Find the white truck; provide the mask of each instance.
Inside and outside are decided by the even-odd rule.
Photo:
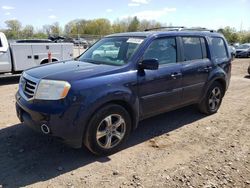
[[[55,43],[48,41],[35,42],[29,41],[31,42],[17,43],[9,43],[4,33],[0,32],[0,74],[5,73],[19,73],[26,69],[41,65],[47,63],[57,61],[65,60],[73,58],[73,43]]]

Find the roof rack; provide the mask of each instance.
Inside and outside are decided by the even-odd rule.
[[[188,31],[203,31],[212,32],[216,32],[216,31],[212,29],[208,29],[203,27],[192,27],[190,28],[184,28],[181,30]]]
[[[167,27],[159,27],[147,29],[143,30],[146,32],[147,31],[159,30],[174,31],[200,31],[213,32],[217,32],[214,30],[201,27],[193,27],[189,28],[182,26],[169,26]]]
[[[162,30],[162,29],[170,31],[178,31],[186,27],[182,26],[167,26],[165,27],[158,27],[146,29],[144,30],[145,32],[149,31],[158,30]]]

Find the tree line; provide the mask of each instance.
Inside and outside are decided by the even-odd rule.
[[[221,33],[224,35],[228,42],[229,43],[233,44],[234,43],[250,43],[250,31],[236,31],[236,29],[231,27],[224,27],[226,28],[222,28],[217,31]]]
[[[59,36],[76,37],[79,35],[95,35],[102,36],[114,33],[125,32],[142,31],[148,28],[156,27],[160,27],[163,25],[160,23],[155,21],[141,20],[141,21],[136,17],[131,18],[125,18],[120,20],[118,19],[112,23],[107,19],[102,18],[90,20],[80,19],[73,20],[69,22],[63,27],[60,26],[59,21],[52,24],[43,25],[41,29],[35,30],[33,26],[31,25],[22,26],[21,22],[17,20],[9,20],[5,21],[6,29],[0,30],[5,33],[8,39],[21,39],[26,38],[24,39],[37,38],[46,38],[49,36]]]
[[[35,30],[32,25],[27,25],[23,26],[21,22],[17,20],[9,20],[5,21],[6,29],[0,30],[5,33],[8,39],[20,39],[43,38],[47,38],[50,36],[56,36],[77,37],[87,35],[93,35],[102,36],[114,33],[127,32],[140,31],[144,31],[145,29],[159,27],[163,26],[163,24],[154,20],[150,21],[146,20],[140,20],[136,17],[130,17],[119,20],[118,19],[112,23],[107,19],[103,18],[90,20],[80,19],[73,20],[69,22],[63,27],[60,26],[59,21],[52,24],[43,25],[42,28]],[[217,30],[225,36],[229,43],[237,43],[235,42],[243,43],[250,42],[250,31],[238,31],[234,28],[230,27],[227,27]]]

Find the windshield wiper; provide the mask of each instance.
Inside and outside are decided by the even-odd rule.
[[[95,64],[99,64],[97,65],[102,64],[104,64],[99,61],[94,60],[90,59],[78,59],[79,61],[84,62]]]

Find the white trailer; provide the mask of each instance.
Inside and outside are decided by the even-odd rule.
[[[51,62],[73,59],[73,43],[61,43],[43,42],[35,43],[37,42],[21,43],[13,43],[9,44],[6,37],[4,33],[0,32],[0,73],[18,73],[30,68]]]

